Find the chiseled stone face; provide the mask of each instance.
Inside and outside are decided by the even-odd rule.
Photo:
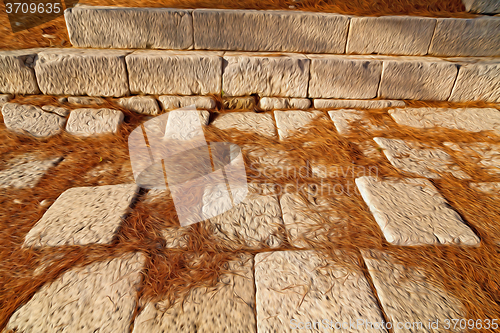
[[[151,115],[157,115],[160,110],[157,102],[155,98],[150,96],[134,96],[132,97],[121,98],[117,101],[118,105],[119,105],[131,111],[142,114]]]
[[[327,320],[340,323],[352,321],[362,318],[373,323],[379,323],[383,321],[383,317],[368,283],[360,268],[356,270],[353,256],[337,251],[339,261],[328,261],[322,258],[314,251],[280,251],[269,253],[258,253],[255,258],[255,276],[257,312],[257,328],[259,332],[296,332],[299,326],[305,327],[307,322]],[[359,327],[355,332],[374,332],[374,329]],[[344,260],[350,263],[353,268],[349,269],[340,260]],[[328,327],[325,331],[333,329]],[[386,332],[383,328],[380,332]]]
[[[16,329],[26,333],[30,332],[49,333],[62,330],[70,332],[86,331],[88,332],[127,333],[136,307],[136,298],[140,287],[141,273],[145,260],[144,254],[139,253],[129,253],[114,259],[93,263],[83,267],[74,268],[66,272],[53,282],[46,283],[28,302],[17,309],[10,319],[6,326],[7,330]]]
[[[256,133],[268,137],[273,138],[277,137],[275,124],[271,115],[267,113],[243,112],[229,112],[218,116],[214,121],[212,125],[220,129],[225,130],[236,129],[243,132]]]
[[[402,245],[407,246],[433,244],[478,245],[480,240],[464,222],[456,211],[450,208],[446,200],[442,197],[434,186],[426,179],[379,180],[370,176],[365,176],[356,179],[356,185],[388,242],[395,245]]]
[[[5,103],[2,108],[2,113],[5,125],[10,130],[21,133],[25,132],[34,136],[43,138],[52,136],[58,134],[63,129],[67,119],[54,113],[46,112],[40,108],[32,105],[23,105],[15,103]]]
[[[352,100],[330,99],[314,99],[314,107],[319,109],[334,108],[353,108],[370,109],[374,109],[390,107],[403,107],[406,105],[404,101],[392,100]]]
[[[269,97],[262,97],[259,101],[259,107],[264,110],[285,109],[300,109],[304,110],[311,107],[311,101],[306,98],[291,98]]]
[[[76,109],[72,111],[68,119],[66,130],[71,134],[81,136],[89,136],[99,134],[115,133],[118,131],[119,125],[123,122],[124,116],[122,112],[117,110],[104,108],[100,109]]]
[[[316,118],[324,114],[320,111],[274,111],[275,118],[279,136],[282,141],[290,137],[295,131],[299,131],[302,133],[304,133],[308,124]]]
[[[1,171],[0,172],[0,188],[7,188],[11,187],[19,189],[26,188],[34,188],[51,167],[53,167],[61,161],[61,157],[52,158],[47,160],[40,160],[36,158],[36,155],[28,154],[14,159],[8,163],[7,168]]]
[[[24,247],[32,247],[70,245],[103,244],[110,243],[115,235],[130,205],[135,199],[138,192],[137,184],[122,184],[93,187],[77,187],[66,190],[45,213],[42,217],[28,233],[25,238]]]
[[[170,110],[174,109],[181,108],[193,105],[198,109],[214,109],[216,106],[215,100],[209,96],[169,96],[166,95],[158,97],[163,109],[164,110]]]
[[[0,51],[0,93],[19,94],[36,94],[40,93],[33,68],[35,59],[37,55],[42,49],[27,49],[23,50]]]
[[[483,101],[495,103],[500,103],[500,63],[496,60],[490,60],[488,61],[479,61],[476,63],[465,64],[460,67],[455,85],[449,100],[457,102],[474,101]]]

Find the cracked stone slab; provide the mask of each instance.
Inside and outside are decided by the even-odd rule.
[[[500,18],[496,17],[480,16],[480,17],[468,19],[462,18],[438,18],[433,38],[429,48],[429,54],[439,56],[500,56]]]
[[[26,49],[24,50],[0,51],[0,93],[19,94],[39,94],[40,92],[33,67],[37,53],[44,49]]]
[[[319,109],[334,108],[348,108],[375,109],[391,107],[403,107],[406,105],[404,101],[392,100],[352,100],[330,99],[314,99],[314,107]]]
[[[193,105],[198,109],[214,109],[216,106],[215,100],[209,96],[160,96],[159,100],[163,110],[171,110],[185,107]]]
[[[280,251],[268,253],[260,253],[255,256],[255,269],[257,328],[258,332],[295,332],[292,319],[304,323],[326,319],[335,322],[356,322],[361,313],[363,319],[373,323],[383,321],[383,317],[368,283],[361,270],[356,264],[353,256],[337,251],[338,261],[328,261],[322,258],[314,251]],[[364,332],[374,332],[373,328],[361,326],[355,331]],[[374,331],[387,332],[384,328]],[[347,268],[345,261],[352,267]]]
[[[56,114],[62,117],[66,117],[69,115],[70,111],[69,109],[63,107],[59,107],[51,105],[45,105],[41,107],[42,110]]]
[[[467,11],[477,13],[492,14],[496,13],[500,13],[500,3],[496,0],[462,0],[462,2],[465,6]]]
[[[263,53],[247,53],[227,52],[224,56],[224,71],[222,81],[223,91],[226,96],[245,96],[256,94],[263,96],[290,97],[307,97],[307,89],[309,78],[309,65],[310,61],[304,55],[296,54],[285,54],[275,55]]]
[[[160,110],[158,103],[154,97],[148,96],[134,96],[130,97],[122,98],[117,101],[117,104],[126,109],[134,112],[142,114],[155,116],[159,114]]]
[[[110,333],[120,332],[124,333],[129,332],[129,326],[134,314],[137,294],[139,290],[142,270],[145,260],[144,254],[138,253],[129,253],[114,259],[97,262],[81,267],[71,269],[63,274],[53,282],[47,283],[25,304],[18,308],[9,320],[6,326],[5,330],[17,330],[27,333],[33,332],[48,333],[59,331],[75,332],[80,331]]]
[[[234,332],[238,333],[249,332],[256,332],[254,311],[255,307],[255,288],[253,272],[253,257],[249,255],[243,255],[227,264],[229,273],[221,275],[216,286],[211,288],[200,287],[193,289],[187,299],[183,302],[179,302],[169,308],[166,300],[156,303],[148,303],[140,314],[135,319],[133,333],[166,332]]]
[[[32,154],[27,154],[16,158],[9,162],[6,169],[0,171],[0,188],[7,188],[12,187],[17,189],[28,188],[34,188],[40,180],[50,169],[58,164],[63,158],[59,157],[43,160],[36,159],[36,155]]]
[[[104,99],[97,97],[76,96],[70,96],[68,97],[67,98],[67,102],[72,104],[89,105],[99,105],[104,103],[105,101]]]
[[[295,131],[299,131],[301,133],[307,133],[306,129],[308,124],[314,120],[314,119],[324,114],[320,111],[274,111],[275,118],[279,136],[282,141],[292,136]]]
[[[93,6],[79,6],[65,10],[64,14],[71,43],[76,47],[87,48],[122,48],[185,49],[191,48],[193,44],[193,26],[191,10],[167,8],[137,8]]]
[[[83,108],[73,110],[70,115],[67,122],[66,131],[71,134],[79,136],[87,136],[110,133],[117,133],[120,125],[123,121],[124,115],[121,111],[105,108],[97,109]]]
[[[328,113],[340,135],[349,135],[355,129],[361,129],[371,131],[383,130],[387,130],[389,128],[386,126],[380,126],[375,124],[367,118],[367,115],[365,111],[346,109],[339,109],[341,110],[329,111]]]
[[[126,57],[127,68],[129,76],[130,91],[134,94],[165,95],[197,95],[220,94],[221,90],[222,56],[222,52],[194,51],[135,51]]]
[[[382,70],[382,62],[372,57],[337,55],[307,55],[311,62],[310,69],[310,78],[308,92],[310,98],[368,99],[377,97],[377,91],[380,81]]]
[[[255,98],[252,96],[246,96],[244,97],[229,97],[223,98],[222,104],[225,109],[232,110],[241,109],[252,110],[256,107]]]
[[[463,158],[480,166],[488,173],[493,176],[500,176],[500,145],[483,142],[467,143],[456,143],[444,142],[443,145],[461,154]]]
[[[476,190],[487,194],[494,195],[500,195],[500,182],[483,182],[479,183],[469,183],[470,187]]]
[[[450,96],[458,72],[458,68],[456,64],[436,58],[426,57],[402,57],[398,58],[386,58],[383,62],[383,69],[377,96],[381,98],[394,99],[432,100],[441,101],[447,100]]]
[[[137,196],[139,189],[136,184],[121,184],[93,187],[80,187],[68,189],[62,194],[57,199],[27,234],[24,242],[23,247],[58,246],[65,245],[109,244],[118,230],[123,219],[126,215],[130,206]]]
[[[277,136],[276,127],[271,114],[266,113],[244,112],[231,112],[229,113],[221,114],[213,121],[212,125],[222,130],[236,129],[243,132],[247,132],[259,134],[271,138],[276,138]]]
[[[225,50],[295,52],[310,53],[344,53],[349,21],[349,16],[328,13],[291,11],[263,10],[236,10],[214,9],[194,9],[193,14],[195,49]],[[226,29],[229,25],[232,29]]]
[[[65,95],[82,96],[80,95],[111,97],[121,97],[129,94],[129,88],[125,58],[129,51],[115,50],[73,49],[47,49],[39,53],[35,68],[36,75],[40,89],[44,94],[51,95]]]
[[[44,138],[56,135],[62,131],[66,122],[66,118],[60,116],[54,113],[46,112],[40,108],[32,105],[23,105],[15,103],[5,103],[2,108],[2,113],[5,125],[8,129],[19,133],[23,133],[25,132],[36,137]]]
[[[442,287],[431,283],[425,274],[417,268],[407,267],[397,261],[391,256],[382,252],[361,250],[365,262],[377,292],[380,302],[389,321],[393,323],[422,323],[423,326],[413,326],[413,329],[403,328],[393,325],[393,332],[415,332],[419,331],[434,332],[441,331],[442,324],[447,320],[464,318],[466,314],[463,306],[459,300]],[[432,329],[428,327],[429,322],[439,321],[441,329]],[[457,327],[453,332],[464,332]]]
[[[259,101],[259,105],[260,109],[264,110],[268,110],[268,111],[276,109],[303,109],[301,110],[307,109],[311,107],[311,101],[306,98],[291,98],[269,97],[262,97]]]
[[[454,109],[425,107],[427,108],[414,108],[396,109],[388,111],[391,116],[398,124],[419,128],[445,127],[451,129],[463,130],[472,132],[489,131],[493,131],[500,135],[500,111],[493,108],[460,108]]]
[[[369,208],[388,242],[395,245],[411,246],[433,244],[478,245],[480,240],[465,223],[457,212],[449,207],[448,203],[431,183],[426,179],[379,180],[375,177],[366,176],[355,179],[355,181],[363,199]]]
[[[382,148],[385,155],[392,165],[396,168],[409,173],[428,178],[440,178],[440,173],[450,173],[455,177],[461,179],[470,179],[470,177],[458,167],[449,154],[438,148],[431,148],[421,143],[410,141],[406,141],[399,139],[392,139],[377,137],[373,140]]]
[[[365,54],[415,55],[426,55],[433,35],[437,19],[424,17],[398,16],[382,16],[380,17],[353,17],[350,21],[349,35],[347,40],[346,53]]]
[[[457,79],[449,100],[457,102],[472,101],[483,101],[495,103],[500,103],[500,64],[496,58],[492,60],[486,60],[462,65],[459,70]]]

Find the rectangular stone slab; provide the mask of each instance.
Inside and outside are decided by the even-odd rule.
[[[304,109],[302,110],[308,109],[311,105],[311,100],[304,98],[291,98],[269,97],[262,97],[259,101],[259,108],[264,110],[285,109]]]
[[[277,138],[277,132],[276,127],[272,115],[269,113],[241,112],[229,112],[218,116],[214,121],[212,125],[220,129],[225,130],[236,129],[243,132],[254,133],[271,138]]]
[[[0,171],[0,188],[7,188],[11,187],[19,189],[26,188],[34,188],[40,180],[49,170],[51,168],[57,165],[62,159],[61,157],[57,157],[49,159],[41,160],[34,154],[25,154],[9,162],[6,169]]]
[[[458,213],[449,207],[447,202],[427,179],[380,180],[375,177],[365,176],[355,179],[356,185],[388,242],[395,245],[412,246],[433,244],[478,245],[480,240],[464,222]]]
[[[289,97],[307,97],[307,89],[309,78],[309,65],[310,61],[305,56],[298,54],[280,54],[280,55],[261,53],[243,53],[229,52],[224,55],[223,91],[224,95],[231,96],[243,96],[257,94],[264,96]]]
[[[500,2],[497,0],[462,0],[462,2],[465,6],[467,11],[476,13],[491,14],[500,13]]]
[[[478,101],[482,101],[494,103],[500,103],[500,60],[494,58],[489,60],[478,61],[471,63],[461,65],[458,74],[457,79],[449,100],[455,102]]]
[[[218,52],[188,51],[136,51],[126,57],[131,93],[136,94],[200,95],[215,94],[221,94],[222,53]]]
[[[306,129],[309,123],[315,119],[323,115],[323,112],[315,110],[316,111],[275,111],[274,110],[274,114],[278,131],[279,136],[282,141],[292,136],[295,131],[299,131],[299,133],[305,133],[308,131]]]
[[[215,100],[209,96],[169,96],[165,95],[158,98],[163,110],[169,110],[186,107],[192,105],[193,105],[198,109],[214,109],[216,106]]]
[[[16,329],[26,333],[50,333],[59,331],[76,332],[129,333],[129,327],[135,311],[137,294],[139,290],[142,270],[145,260],[144,254],[138,253],[127,253],[118,258],[93,263],[83,267],[74,268],[66,272],[54,281],[46,284],[25,304],[18,308],[7,323],[6,330]]]
[[[102,134],[117,133],[120,126],[124,119],[124,115],[123,112],[117,110],[104,108],[99,109],[83,108],[81,109],[76,109],[71,112],[67,122],[66,131],[71,134],[79,136],[89,136]]]
[[[344,53],[347,35],[349,20],[348,16],[327,13],[262,10],[195,9],[193,13],[194,35],[195,48],[213,50],[270,51],[316,53]]]
[[[336,251],[339,261],[327,261],[314,251],[280,251],[268,253],[260,253],[255,256],[255,270],[257,326],[258,332],[297,332],[300,325],[305,331],[307,323],[327,320],[326,325],[314,331],[319,332],[335,331],[333,325],[337,322],[355,322],[361,318],[372,323],[379,323],[383,322],[383,317],[368,283],[361,270],[355,263],[351,255]],[[354,326],[350,332],[388,332],[384,329],[375,329],[362,326]],[[343,261],[351,264],[348,270]]]
[[[43,138],[55,135],[62,131],[66,122],[66,119],[54,113],[47,112],[37,106],[25,104],[11,103],[5,103],[2,108],[3,119],[6,127],[10,130],[20,133],[27,133],[36,137],[41,137]]]
[[[311,62],[310,68],[309,97],[314,98],[335,98],[358,99],[368,99],[376,97],[382,71],[382,62],[372,57],[332,55],[307,55]]]
[[[444,142],[443,145],[458,153],[460,157],[469,162],[475,163],[487,173],[493,176],[500,176],[500,145],[491,143],[483,142],[459,143]]]
[[[349,32],[346,49],[346,53],[351,54],[377,54],[400,55],[426,55],[431,41],[436,23],[436,19],[423,17],[399,16],[383,16],[381,17],[355,17],[351,18]]]
[[[332,108],[353,108],[370,109],[374,109],[390,107],[403,107],[406,105],[404,101],[392,100],[353,100],[331,99],[314,99],[313,103],[315,108],[323,109]]]
[[[160,111],[157,100],[151,96],[135,96],[131,97],[122,98],[117,101],[117,104],[129,110],[137,113],[156,116]]]
[[[64,14],[71,43],[76,47],[87,48],[136,48],[171,49],[187,49],[193,46],[193,37],[192,16],[190,10],[167,8],[136,8],[93,6],[79,6],[66,9]]]
[[[340,135],[349,135],[354,130],[364,130],[368,131],[387,130],[387,126],[379,126],[373,123],[373,121],[367,118],[367,112],[365,111],[349,109],[338,109],[340,110],[329,111],[328,113],[336,128]]]
[[[27,49],[23,50],[0,51],[0,93],[21,94],[36,94],[40,93],[37,81],[33,67],[37,53],[44,49]]]
[[[35,72],[40,89],[44,94],[53,95],[78,95],[119,97],[124,96],[129,94],[129,90],[125,57],[130,52],[119,50],[64,49],[48,49],[38,53],[38,59],[35,66]]]

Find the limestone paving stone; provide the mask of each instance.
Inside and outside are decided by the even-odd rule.
[[[346,53],[365,54],[413,55],[426,55],[433,35],[436,22],[434,18],[404,16],[383,16],[381,17],[355,17],[351,18],[349,32],[346,49]]]
[[[330,13],[322,13],[285,11],[204,9],[195,9],[193,12],[195,49],[254,51],[301,52],[305,53],[344,53],[349,22],[349,17]]]
[[[43,110],[49,112],[51,112],[60,116],[65,117],[69,115],[70,111],[69,109],[63,107],[59,107],[51,105],[45,105],[40,108]]]
[[[36,77],[41,91],[45,94],[52,95],[70,95],[77,96],[86,95],[90,96],[121,97],[129,94],[129,88],[125,58],[129,51],[119,50],[66,49],[46,49],[38,54],[38,59],[35,66]]]
[[[221,275],[216,286],[211,288],[199,287],[193,290],[184,302],[178,302],[168,309],[167,301],[161,301],[157,303],[148,303],[140,314],[135,318],[133,333],[166,332],[198,332],[203,333],[216,332],[255,333],[255,288],[253,272],[253,257],[249,255],[240,255],[240,257],[228,263],[229,273]]]
[[[137,196],[138,188],[136,184],[122,184],[93,187],[79,187],[69,189],[59,196],[52,206],[48,209],[42,217],[26,235],[23,247],[31,247],[96,244],[106,244],[111,242],[117,231],[130,206]]]
[[[263,110],[268,110],[268,111],[276,109],[300,109],[304,110],[311,107],[311,101],[306,98],[291,98],[269,97],[262,97],[259,101],[259,108]]]
[[[381,126],[375,124],[366,117],[366,111],[347,109],[339,109],[341,110],[329,111],[328,113],[340,135],[349,135],[356,126],[356,129],[364,129],[370,131],[379,130],[383,130],[387,129],[387,126]],[[353,124],[357,124],[355,127]]]
[[[65,10],[65,18],[71,43],[76,47],[87,48],[126,48],[181,49],[190,49],[193,44],[193,27],[191,11],[183,9],[165,8],[136,8],[93,6],[78,6]]]
[[[58,134],[63,129],[67,119],[54,113],[46,112],[40,108],[32,105],[23,105],[15,103],[5,103],[2,108],[2,113],[4,120],[5,126],[10,130],[21,133],[25,132],[36,137],[45,138]]]
[[[126,57],[127,68],[129,76],[130,89],[133,94],[168,95],[198,95],[219,94],[221,90],[222,61],[221,52],[196,51],[155,51],[136,51]]]
[[[500,144],[495,144],[483,142],[467,143],[458,143],[444,142],[443,145],[462,155],[462,158],[470,162],[474,162],[484,169],[484,171],[493,176],[500,176]]]
[[[124,333],[129,332],[130,323],[133,317],[136,304],[136,298],[140,287],[141,273],[145,260],[144,254],[138,253],[129,253],[117,258],[93,263],[82,267],[74,268],[64,273],[53,282],[48,283],[41,287],[29,301],[16,310],[6,325],[6,330],[16,330],[28,333],[50,333],[58,331],[77,332],[95,332]]]
[[[75,96],[69,96],[66,101],[72,104],[89,105],[99,105],[104,103],[105,101],[104,99],[96,97]]]
[[[89,136],[98,134],[117,133],[119,126],[123,121],[124,117],[123,112],[116,110],[104,108],[98,109],[91,109],[84,108],[72,110],[67,122],[66,131],[71,134],[79,136]]]
[[[459,70],[456,82],[449,100],[454,102],[477,101],[482,101],[496,103],[500,103],[500,62],[495,59],[479,61],[462,65]]]
[[[242,109],[252,110],[254,109],[256,105],[255,98],[252,96],[246,96],[244,97],[228,97],[224,98],[223,97],[222,104],[224,108],[229,110]]]
[[[462,0],[462,2],[465,6],[467,11],[477,13],[484,13],[489,14],[500,13],[500,3],[496,0]]]
[[[38,52],[42,49],[26,49],[24,50],[0,51],[0,93],[19,94],[37,94],[40,92],[33,68],[34,62]]]
[[[425,57],[399,57],[401,58],[385,59],[383,62],[382,76],[378,90],[378,97],[382,98],[395,99],[432,100],[440,101],[447,100],[450,96],[458,71],[457,65],[437,58]]]
[[[198,109],[214,109],[216,106],[215,100],[209,96],[160,96],[159,100],[163,110],[169,110],[181,108],[193,105]]]
[[[403,107],[406,105],[404,101],[392,100],[352,100],[330,99],[314,99],[313,103],[315,108],[321,109],[334,108],[352,108],[371,109],[375,109],[391,107]]]
[[[365,176],[355,179],[357,187],[388,242],[395,245],[410,246],[436,244],[471,245],[478,245],[480,240],[464,222],[458,213],[449,207],[447,202],[427,179],[411,179],[395,180],[385,179],[381,180],[371,176]]]
[[[459,108],[455,109],[445,108],[423,107],[425,108],[399,108],[388,111],[391,116],[398,124],[419,128],[423,128],[442,127],[473,132],[488,131],[493,131],[500,135],[500,111],[493,108]]]
[[[137,113],[155,116],[160,112],[159,108],[158,103],[154,97],[148,96],[134,96],[132,97],[128,97],[122,98],[117,101],[117,104],[129,110]]]
[[[429,178],[440,178],[439,173],[450,173],[455,177],[461,179],[469,179],[470,177],[458,167],[449,154],[441,149],[428,147],[424,144],[411,141],[406,141],[399,139],[392,139],[377,137],[373,140],[382,148],[385,155],[392,165],[398,169],[412,174]]]
[[[275,118],[279,136],[282,141],[290,137],[295,131],[299,131],[301,133],[306,133],[307,125],[314,120],[314,119],[324,114],[320,111],[274,111]]]
[[[292,319],[303,323],[321,321],[325,319],[334,323],[327,325],[346,322],[349,326],[349,321],[354,322],[361,318],[372,323],[379,323],[383,322],[383,316],[368,283],[361,270],[356,264],[353,256],[343,252],[337,251],[338,261],[328,261],[322,258],[314,251],[280,251],[268,253],[260,253],[255,256],[255,269],[257,328],[258,332],[295,332]],[[388,332],[384,329],[375,329],[363,326],[355,327],[355,332]],[[323,326],[322,329],[314,329],[315,333],[332,327]],[[353,267],[347,268],[345,261]],[[344,332],[352,332],[348,328]]]
[[[431,283],[425,274],[416,268],[407,267],[398,262],[391,255],[378,251],[371,251],[361,250],[365,262],[377,292],[378,297],[388,320],[393,322],[393,332],[441,332],[446,320],[460,319],[465,317],[465,309],[458,299],[436,283]],[[416,323],[410,329],[396,325],[396,323]],[[429,327],[429,322],[439,321],[439,329]],[[454,328],[452,323],[450,332],[464,332],[458,326]],[[415,326],[419,323],[423,326]]]
[[[271,114],[266,113],[244,112],[229,112],[218,116],[213,122],[212,125],[222,130],[236,129],[243,132],[247,132],[259,134],[271,138],[276,138],[277,136],[276,127]]]
[[[62,157],[58,157],[42,160],[37,159],[35,155],[30,154],[14,159],[7,164],[7,168],[0,171],[0,188],[8,188],[10,187],[18,189],[27,188],[34,188],[40,180],[50,169],[58,164],[62,159]]]
[[[280,55],[261,53],[247,53],[227,52],[224,56],[224,71],[222,79],[223,91],[224,95],[229,96],[245,96],[255,94],[262,96],[291,97],[307,97],[307,89],[309,78],[309,65],[310,61],[305,56],[298,54],[280,54]]]
[[[500,18],[496,17],[480,16],[480,17],[468,19],[462,18],[438,18],[433,38],[430,45],[429,54],[439,56],[500,56]]]
[[[487,194],[494,195],[500,195],[500,182],[483,182],[479,183],[469,183],[470,187],[476,190]]]

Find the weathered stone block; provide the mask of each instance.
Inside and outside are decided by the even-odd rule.
[[[282,11],[233,10],[214,9],[197,9],[193,11],[195,49],[254,51],[271,51],[317,53],[344,53],[349,22],[348,16],[326,13]]]
[[[352,100],[330,99],[314,99],[314,108],[326,109],[329,108],[353,108],[370,109],[374,109],[392,107],[403,107],[406,105],[404,101],[390,100]]]
[[[309,78],[309,59],[302,55],[293,54],[277,55],[261,53],[226,53],[224,57],[223,90],[224,94],[228,96],[245,96],[255,94],[266,96],[289,97],[307,97],[307,89]]]
[[[38,54],[38,59],[35,66],[35,71],[39,87],[44,94],[55,95],[67,95],[112,96],[117,97],[128,95],[129,91],[126,66],[125,63],[125,55],[130,52],[119,50],[64,49],[46,49]]]
[[[385,126],[380,126],[375,124],[366,117],[366,113],[365,111],[346,109],[339,109],[341,110],[329,111],[328,113],[340,135],[349,135],[354,130],[365,130],[370,131],[379,130],[385,130],[388,128]]]
[[[49,169],[57,165],[63,158],[59,157],[43,160],[37,159],[36,155],[29,154],[16,158],[8,163],[6,169],[0,171],[0,188],[8,188],[10,187],[18,189],[27,188],[34,188]]]
[[[454,88],[453,89],[449,100],[455,102],[478,101],[482,101],[496,103],[500,103],[500,61],[496,59],[489,59],[491,60],[479,61],[475,63],[465,64],[460,67]]]
[[[196,95],[219,94],[221,91],[222,53],[218,52],[188,51],[136,51],[126,57],[127,66],[129,77],[130,89],[133,94],[147,94]]]
[[[159,99],[163,110],[169,110],[181,108],[186,107],[194,104],[196,109],[214,109],[216,106],[215,100],[209,96],[160,96]]]
[[[463,159],[477,164],[487,173],[493,176],[500,176],[500,145],[484,142],[462,143],[456,143],[444,142],[443,145],[451,149],[457,153],[460,154]]]
[[[41,108],[31,105],[23,105],[15,103],[5,103],[2,108],[2,113],[5,125],[10,130],[21,133],[26,132],[36,137],[49,137],[58,134],[63,129],[66,122],[66,119],[54,113],[45,112]]]
[[[105,101],[105,100],[101,98],[95,97],[75,96],[71,96],[67,97],[67,102],[72,104],[87,105],[100,105],[106,102]]]
[[[384,16],[380,17],[355,17],[351,18],[349,32],[346,49],[346,53],[365,54],[409,55],[423,55],[427,54],[436,23],[436,19],[423,17],[401,16]]]
[[[324,114],[320,111],[274,111],[275,118],[279,136],[282,141],[288,138],[296,131],[300,131],[300,133],[306,133],[306,128],[308,124],[314,120],[314,119]]]
[[[33,68],[35,59],[37,55],[42,49],[26,49],[24,50],[0,51],[0,93],[23,94],[38,94],[40,92]]]
[[[89,136],[97,134],[117,133],[119,126],[123,121],[124,117],[123,112],[111,109],[103,108],[101,109],[76,109],[71,112],[67,122],[66,131],[73,135],[84,136]]]
[[[290,98],[268,97],[262,97],[259,101],[259,107],[264,110],[285,109],[307,109],[311,107],[311,101],[306,98]]]
[[[491,14],[500,13],[500,2],[497,0],[462,0],[462,2],[465,6],[467,11],[476,13]]]
[[[131,111],[142,114],[151,115],[157,115],[160,111],[158,104],[155,98],[150,96],[134,96],[132,97],[122,98],[117,101],[118,105],[119,105]]]
[[[223,130],[234,129],[244,132],[254,133],[268,137],[273,138],[277,137],[276,128],[271,114],[265,113],[243,112],[232,112],[228,113],[222,114],[216,118],[212,124],[216,127]]]
[[[367,99],[376,97],[382,71],[382,62],[371,57],[353,56],[321,55],[307,55],[311,59],[309,89],[309,97],[314,98],[330,98]]]

